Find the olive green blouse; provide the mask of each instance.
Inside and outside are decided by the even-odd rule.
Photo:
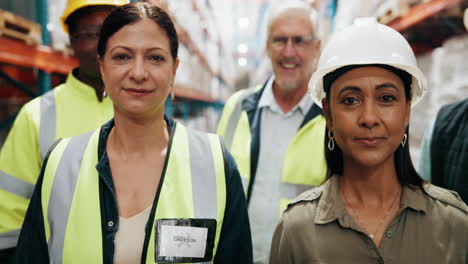
[[[340,196],[338,181],[336,174],[320,186],[302,194],[288,206],[277,227],[272,242],[270,260],[270,264],[310,263],[330,264],[355,263],[364,264],[368,263],[429,264],[468,264],[468,208],[455,192],[449,191],[427,183],[423,183],[423,187],[405,186],[402,191],[400,210],[388,227],[378,248],[372,240],[355,222],[347,212]]]

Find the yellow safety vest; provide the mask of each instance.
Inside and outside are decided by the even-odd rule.
[[[298,195],[314,186],[320,185],[325,180],[326,176],[327,168],[324,151],[324,143],[326,123],[325,118],[321,115],[317,115],[300,129],[288,145],[287,151],[283,163],[283,167],[280,191],[282,199],[278,201],[280,210],[278,213],[282,214],[288,203]],[[245,192],[250,184],[251,150],[252,139],[250,126],[247,113],[242,106],[242,101],[260,90],[261,86],[242,90],[234,94],[228,101],[225,106],[218,128],[217,133],[222,136],[225,141],[226,146],[233,156],[238,166],[241,176]]]
[[[51,263],[101,263],[103,259],[100,201],[99,190],[99,176],[95,167],[98,161],[99,130],[74,137],[62,140],[50,154],[44,173],[42,189],[42,206],[46,239]],[[216,231],[213,245],[213,256],[215,256],[222,226],[226,202],[226,187],[222,147],[218,136],[189,130],[180,124],[176,124],[175,130],[164,175],[157,205],[153,205],[156,210],[151,231],[147,248],[146,263],[155,263],[155,225],[158,220],[166,219],[195,218],[216,219]]]
[[[59,138],[69,137],[91,131],[96,129],[111,119],[113,115],[113,109],[112,102],[107,98],[99,103],[94,89],[78,80],[70,73],[65,83],[26,104],[20,111],[0,153],[0,250],[16,246],[19,234],[33,190],[39,174],[42,161],[51,145]]]

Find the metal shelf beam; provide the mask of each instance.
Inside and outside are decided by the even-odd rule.
[[[0,63],[4,63],[21,66],[40,69],[48,73],[68,74],[72,69],[78,65],[78,61],[73,56],[66,56],[60,52],[54,51],[49,47],[40,45],[38,46],[29,46],[22,42],[8,38],[0,37]]]
[[[387,24],[389,26],[400,32],[405,30],[418,23],[438,13],[447,8],[462,2],[462,0],[434,0],[418,4],[413,7],[404,15],[395,19]]]

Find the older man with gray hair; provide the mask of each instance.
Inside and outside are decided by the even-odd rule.
[[[266,49],[274,74],[262,85],[237,92],[227,102],[217,131],[223,137],[227,146],[237,162],[249,203],[249,212],[251,223],[254,252],[254,263],[267,263],[272,236],[276,224],[287,203],[302,192],[322,183],[325,178],[327,169],[323,150],[324,146],[325,120],[320,109],[307,94],[309,79],[315,70],[320,51],[320,41],[316,33],[316,11],[303,1],[281,1],[280,5],[274,6],[271,10],[268,22]]]

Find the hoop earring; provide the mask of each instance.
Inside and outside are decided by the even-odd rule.
[[[102,96],[102,98],[106,98],[107,97],[107,93],[105,88],[104,88]]]
[[[328,142],[327,146],[328,144],[328,149],[331,151],[333,151],[335,147],[335,144],[334,139],[332,133],[332,131],[330,130],[328,130],[328,135],[329,139]]]
[[[403,140],[402,139],[401,144],[401,145],[403,149],[407,141],[407,135],[405,132]]]

